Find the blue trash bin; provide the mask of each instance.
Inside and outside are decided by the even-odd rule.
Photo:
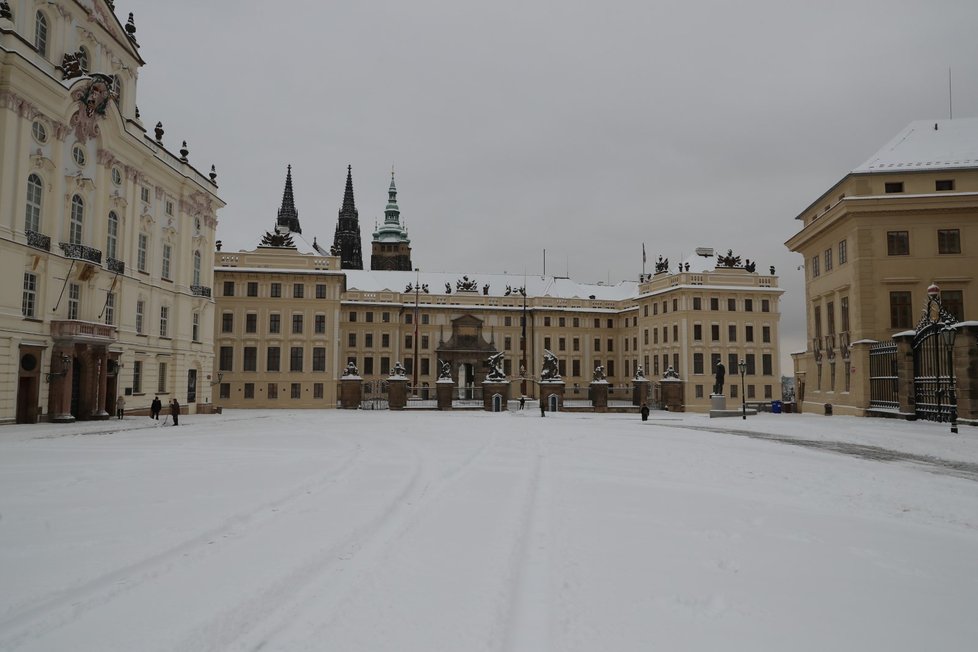
[[[771,410],[773,414],[778,414],[782,413],[782,402],[778,400],[771,401]]]

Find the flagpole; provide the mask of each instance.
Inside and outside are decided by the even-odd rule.
[[[641,280],[644,280],[646,271],[646,251],[644,241],[642,244],[642,271]]]

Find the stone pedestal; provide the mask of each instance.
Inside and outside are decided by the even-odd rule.
[[[649,399],[651,383],[648,379],[642,378],[635,378],[633,381],[633,393],[632,404],[635,406],[640,406],[648,403]]]
[[[387,379],[388,387],[388,401],[389,409],[394,410],[402,410],[406,407],[407,401],[407,389],[408,379],[404,376],[392,376]]]
[[[664,408],[669,411],[676,412],[685,412],[684,395],[684,387],[685,383],[679,379],[665,378],[660,382],[661,397]]]
[[[540,399],[549,411],[552,396],[557,396],[557,401],[558,409],[563,409],[563,405],[565,392],[565,383],[562,381],[543,381],[539,383]]]
[[[959,323],[956,327],[956,335],[953,350],[954,367],[955,371],[957,415],[958,420],[978,426],[978,320]]]
[[[608,401],[608,392],[609,386],[607,381],[593,381],[590,385],[591,398],[593,407],[596,412],[603,412],[607,411]]]
[[[711,411],[716,410],[720,411],[724,411],[727,409],[726,402],[726,396],[722,394],[711,394],[710,398],[711,404]]]
[[[451,379],[445,379],[436,381],[436,386],[437,406],[439,410],[452,410],[452,400],[455,384]]]
[[[744,413],[742,405],[732,407],[727,409],[726,396],[721,394],[711,394],[710,398],[711,402],[710,418],[733,417],[742,417]],[[746,415],[756,415],[757,411],[753,408],[746,411]]]
[[[340,383],[340,405],[342,409],[359,409],[362,395],[362,378],[359,376],[342,376]]]
[[[497,395],[501,395],[501,411],[506,411],[508,408],[508,403],[510,392],[510,385],[508,381],[491,381],[487,380],[482,382],[483,392],[483,402],[485,411],[493,411],[493,396]]]
[[[914,381],[914,359],[912,345],[914,331],[906,331],[892,336],[897,346],[897,367],[899,410],[906,419],[916,419],[916,408],[915,404],[916,396]]]

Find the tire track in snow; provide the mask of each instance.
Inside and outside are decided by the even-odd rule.
[[[184,557],[217,554],[222,546],[214,544],[233,536],[237,538],[250,529],[264,526],[277,519],[282,509],[295,502],[305,499],[315,491],[327,490],[347,475],[356,464],[364,449],[358,443],[346,458],[334,467],[306,478],[302,483],[276,498],[230,516],[218,526],[150,556],[33,602],[12,607],[0,617],[0,650],[14,649],[25,641],[73,622],[89,611],[109,602],[138,587],[170,572]]]
[[[283,647],[277,639],[286,628],[300,620],[298,616],[311,604],[315,606],[315,619],[303,619],[307,623],[299,637],[301,641],[323,640],[344,606],[353,600],[396,543],[411,530],[426,511],[436,505],[440,497],[466,475],[494,444],[497,437],[493,434],[485,443],[450,469],[434,478],[420,472],[382,511],[340,542],[323,550],[246,602],[240,604],[218,622],[212,623],[187,639],[188,645],[177,649],[235,649],[261,650],[274,643],[278,649],[296,649],[295,645]],[[413,451],[415,458],[420,459],[416,445]],[[397,439],[402,444],[409,440]]]

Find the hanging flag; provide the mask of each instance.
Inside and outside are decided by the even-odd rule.
[[[643,266],[646,262],[646,254],[645,245],[643,241],[642,246],[642,250],[643,262]]]

